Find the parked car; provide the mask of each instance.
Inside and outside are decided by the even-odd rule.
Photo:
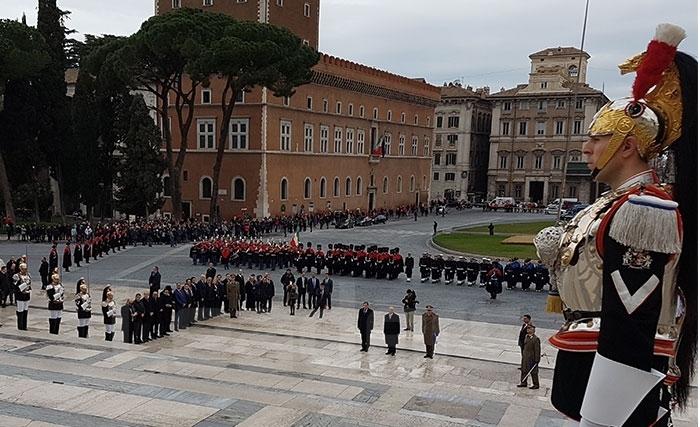
[[[556,215],[559,209],[560,199],[554,199],[545,209],[545,214]],[[562,204],[562,208],[561,206],[562,211],[568,210],[578,203],[578,199],[574,198],[564,198]]]
[[[488,203],[488,209],[496,211],[500,209],[509,212],[513,211],[513,210],[516,205],[515,199],[512,197],[497,197]]]
[[[381,214],[376,216],[373,219],[373,223],[376,224],[385,224],[387,220],[387,216]]]
[[[364,218],[355,225],[359,226],[363,226],[361,227],[368,226],[374,224],[374,220],[368,216]]]
[[[562,214],[561,217],[562,220],[569,221],[575,217],[578,213],[588,207],[589,205],[584,203],[580,203],[575,205]]]
[[[336,222],[335,228],[338,229],[346,229],[353,228],[355,224],[354,225],[354,220],[350,218],[348,218],[342,221]]]

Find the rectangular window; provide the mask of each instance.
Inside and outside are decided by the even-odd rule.
[[[412,137],[411,155],[414,156],[418,156],[417,148],[418,142],[418,138],[415,136]]]
[[[441,163],[441,153],[434,153],[434,165],[440,165]]]
[[[310,17],[310,5],[307,3],[305,3],[304,6],[304,16],[306,17]]]
[[[441,175],[437,172],[434,172],[433,176],[433,180],[435,181],[439,181],[439,176]]]
[[[542,81],[544,82],[540,82],[540,88],[542,89],[546,89],[548,86],[548,82],[546,81]]]
[[[378,119],[378,110],[379,109],[375,108],[373,110],[373,119],[376,120]]]
[[[354,112],[354,109],[353,104],[348,104],[348,114],[349,116],[353,116]]]
[[[569,186],[568,191],[568,197],[571,198],[577,198],[577,187],[572,185],[573,186]]]
[[[541,168],[542,170],[543,160],[543,156],[541,155],[537,155],[534,160],[534,169],[540,170]]]
[[[198,149],[206,150],[215,149],[215,119],[197,119]]]
[[[524,156],[520,155],[516,157],[516,169],[523,169],[524,167]]]
[[[455,181],[455,173],[446,173],[445,176],[445,181]]]
[[[201,103],[204,104],[211,104],[211,90],[209,89],[202,89],[201,94]]]
[[[501,134],[504,135],[509,135],[510,133],[510,122],[502,122],[502,130]]]
[[[499,165],[500,169],[506,169],[507,167],[507,161],[508,157],[506,155],[502,155],[500,156],[499,157]]]
[[[510,101],[507,101],[503,103],[503,111],[511,111],[512,105]]]
[[[359,114],[361,118],[364,118],[365,116],[365,107],[361,105],[359,110]]]
[[[232,119],[230,122],[230,143],[229,145],[231,150],[243,150],[248,148],[248,139],[249,119]]]
[[[343,130],[342,128],[336,127],[334,130],[334,152],[336,153],[340,153],[342,152],[342,148]]]
[[[341,102],[337,102],[336,105],[336,114],[341,114],[342,112],[342,104]]]
[[[243,90],[239,90],[236,96],[235,103],[239,104],[241,103],[245,103],[245,93]]]
[[[448,145],[453,147],[454,146],[456,145],[458,139],[458,135],[456,134],[448,134],[447,137]]]
[[[575,108],[578,110],[584,109],[583,108],[584,104],[584,100],[582,99],[577,99],[575,104]]]
[[[514,197],[518,199],[520,199],[522,196],[522,184],[515,184],[514,187]]]
[[[571,151],[569,155],[569,162],[579,162],[581,157],[581,153],[577,151]]]
[[[385,133],[384,138],[384,155],[386,156],[390,156],[391,154],[391,146],[392,138],[391,134],[387,133]]]
[[[323,153],[327,153],[328,151],[329,131],[329,127],[327,126],[320,126],[320,152]]]
[[[430,139],[427,137],[425,137],[424,140],[424,148],[423,157],[428,157],[430,150],[429,152]]]
[[[387,112],[387,121],[392,121],[392,111],[390,110],[388,111]]]
[[[292,126],[291,122],[285,121],[281,121],[280,130],[280,149],[283,151],[291,151]]]
[[[203,0],[203,6],[213,6],[213,4],[214,0]]]
[[[562,109],[566,107],[566,101],[564,100],[558,100],[557,103],[557,107],[558,109]]]
[[[328,101],[327,99],[323,99],[323,112],[326,113],[328,112]]]
[[[573,130],[573,134],[581,134],[582,123],[581,120],[575,120],[574,123]]]
[[[365,131],[362,129],[358,129],[357,132],[357,154],[364,154],[365,136]]]
[[[283,105],[287,107],[290,106],[291,101],[290,98],[291,97],[285,96],[283,98]]]
[[[354,129],[350,128],[346,128],[346,153],[351,154],[354,152]]]
[[[436,134],[435,137],[435,145],[439,147],[440,146],[442,145],[442,134]]]
[[[447,153],[445,159],[445,164],[448,166],[452,165],[456,165],[457,155],[456,153]]]
[[[538,109],[539,111],[543,111],[546,110],[546,101],[538,101]]]
[[[536,134],[539,135],[544,135],[545,133],[545,122],[537,122],[536,127]]]
[[[405,113],[402,112],[400,117],[400,121],[401,123],[405,123]]]
[[[520,122],[519,123],[519,130],[518,134],[521,135],[527,135],[527,122],[522,121]]]
[[[551,184],[550,189],[550,199],[559,198],[559,188],[560,188],[559,184]]]
[[[555,130],[555,134],[558,135],[562,135],[564,132],[564,121],[556,121]]]
[[[458,128],[459,126],[459,116],[450,116],[452,117],[448,117],[448,128]]]
[[[181,8],[181,0],[172,0],[172,9]]]
[[[400,135],[399,138],[399,156],[403,157],[405,154],[405,137],[404,135]]]
[[[283,0],[276,0],[276,2],[277,6],[282,7],[283,7]]]
[[[552,169],[555,170],[560,170],[561,168],[561,156],[557,155],[555,155],[554,157],[553,155]]]
[[[313,125],[311,124],[305,124],[304,127],[304,151],[307,152],[313,152]]]
[[[309,96],[307,98],[307,110],[312,110],[313,108],[313,98]]]

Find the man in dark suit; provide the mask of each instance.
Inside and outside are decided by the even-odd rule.
[[[149,288],[151,296],[153,292],[158,292],[160,291],[161,279],[161,275],[157,266],[154,266],[149,278]]]
[[[374,318],[373,314],[373,310],[369,308],[368,302],[364,302],[361,308],[358,313],[358,317],[357,326],[360,331],[362,340],[362,347],[361,351],[368,352],[370,345],[370,335],[373,328],[373,323]]]
[[[333,291],[333,281],[326,272],[326,276],[322,283],[325,287],[325,291],[327,292],[328,296],[327,300],[328,310],[331,310],[331,299]]]
[[[528,374],[532,379],[533,384],[529,389],[539,389],[538,366],[540,361],[541,353],[540,339],[535,334],[535,327],[529,324],[526,328],[526,334],[524,340],[524,344],[522,348],[521,369],[521,381],[516,387],[527,387]]]
[[[527,328],[531,323],[531,317],[529,314],[525,314],[522,318],[523,323],[519,332],[518,345],[519,346],[521,350],[521,355],[524,347],[525,339],[525,338],[527,334]]]

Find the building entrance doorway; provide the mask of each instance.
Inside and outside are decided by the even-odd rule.
[[[444,198],[447,202],[448,201],[454,200],[455,196],[455,191],[452,189],[447,189],[445,190],[444,191]]]
[[[529,184],[529,201],[539,204],[543,204],[544,188],[544,182],[531,181]]]
[[[191,202],[182,202],[181,204],[182,208],[182,212],[183,220],[189,220],[191,217]]]
[[[368,194],[369,199],[368,212],[371,212],[375,207],[375,195],[374,191],[370,191]]]

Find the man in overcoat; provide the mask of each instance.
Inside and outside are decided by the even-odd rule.
[[[540,340],[535,334],[535,326],[530,324],[526,327],[527,333],[525,337],[522,353],[521,366],[521,382],[516,387],[527,387],[527,381],[528,373],[532,378],[533,386],[529,389],[539,389],[538,366],[540,361],[541,353]]]
[[[368,302],[364,302],[361,309],[359,310],[358,315],[357,326],[360,331],[362,339],[362,347],[361,351],[368,352],[370,345],[370,338],[371,332],[373,328],[373,320],[374,322],[373,310],[369,308]]]
[[[395,356],[396,352],[396,347],[398,343],[398,339],[400,332],[400,317],[395,312],[393,307],[389,307],[389,311],[384,317],[384,329],[385,341],[388,347],[387,353],[385,354]]]
[[[425,311],[422,316],[422,331],[424,338],[424,343],[426,347],[426,355],[423,357],[432,359],[434,354],[434,348],[440,331],[439,324],[439,316],[433,312],[433,305],[427,305]]]

